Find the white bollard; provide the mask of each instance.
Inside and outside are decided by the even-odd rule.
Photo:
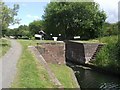
[[[57,38],[59,37],[53,37],[54,41],[57,41]]]

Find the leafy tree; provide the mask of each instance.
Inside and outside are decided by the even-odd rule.
[[[26,25],[20,25],[18,28],[19,35],[24,36],[28,36],[29,32],[29,27]]]
[[[14,4],[13,8],[9,8],[7,5],[6,6],[4,2],[0,2],[0,9],[1,7],[0,14],[1,12],[0,16],[1,24],[2,28],[1,26],[2,30],[2,31],[3,36],[6,32],[6,30],[7,30],[9,25],[12,24],[19,23],[20,19],[15,19],[15,15],[16,17],[18,12],[19,6],[18,4]]]
[[[119,31],[118,33],[118,22],[116,23],[110,23],[106,22],[103,26],[104,31],[103,35],[106,36],[114,35],[118,35]]]
[[[17,37],[19,33],[18,30],[18,28],[13,28],[15,29],[7,29],[6,34],[8,36],[16,36]]]
[[[45,10],[45,14],[43,16],[44,22],[45,32],[48,34],[52,33],[55,37],[56,36],[60,33],[66,37],[64,38],[69,38],[74,36],[76,35],[80,35],[82,37],[86,37],[87,39],[94,38],[98,37],[102,32],[102,27],[105,21],[106,17],[104,11],[100,11],[99,9],[99,5],[97,3],[91,2],[52,2],[48,4]]]
[[[9,36],[14,36],[14,32],[13,29],[9,29],[9,27],[6,32],[6,35]]]
[[[22,37],[31,38],[30,32],[29,31],[29,27],[26,25],[21,25],[17,28],[11,29],[7,29],[6,35],[9,36],[15,36],[17,38],[21,37],[22,39]]]
[[[37,20],[32,22],[29,24],[29,29],[32,36],[39,33],[40,30],[43,29],[42,26],[42,21],[41,20]]]

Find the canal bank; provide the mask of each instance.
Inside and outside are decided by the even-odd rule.
[[[79,84],[82,90],[85,89],[93,89],[112,90],[119,90],[120,88],[120,82],[119,74],[113,72],[108,70],[108,69],[95,66],[95,65],[89,63],[89,61],[91,61],[99,51],[102,45],[98,43],[79,43],[68,41],[66,42],[61,44],[57,43],[48,43],[47,47],[44,42],[43,48],[40,47],[36,49],[39,49],[40,53],[44,55],[42,56],[46,56],[46,58],[47,62],[51,63],[61,64],[65,64],[65,63],[70,67],[72,68]],[[72,62],[73,63],[69,65],[68,62]],[[48,60],[49,59],[51,60]]]
[[[81,65],[79,65],[69,62],[67,62],[67,66],[71,67],[73,70],[78,82],[81,87],[81,90],[91,89],[104,90],[119,90],[120,88],[120,78],[117,76],[115,76],[112,74],[100,72],[97,71],[92,69],[92,68]]]
[[[120,76],[120,71],[119,73],[120,68],[119,68],[118,64],[113,64],[115,63],[117,63],[116,60],[110,61],[112,60],[109,60],[103,63],[103,64],[108,63],[106,67],[101,65],[98,65],[98,63],[94,63],[96,60],[96,58],[100,51],[104,48],[105,48],[106,44],[100,43],[84,42],[67,41],[65,41],[65,42],[65,58],[66,62],[71,62],[77,64],[86,66],[92,68],[93,70],[101,72],[106,73],[112,74],[116,76]],[[101,60],[100,58],[101,62],[103,62],[102,58]],[[114,63],[112,64],[108,62],[112,62]],[[102,56],[106,56],[105,54]],[[112,55],[110,54],[111,56],[109,57],[112,57]]]
[[[75,76],[73,71],[70,67],[66,66],[65,51],[65,46],[63,45],[66,45],[62,42],[49,42],[45,43],[38,43],[37,46],[34,47],[38,50],[39,54],[40,55],[44,58],[44,62],[45,60],[47,64],[48,62],[48,65],[52,66],[50,67],[55,74],[58,79],[64,84],[67,84],[68,86],[64,88],[68,88],[77,90],[81,90],[76,78],[76,76]],[[68,85],[69,82],[71,85]],[[62,76],[64,77],[61,77]]]

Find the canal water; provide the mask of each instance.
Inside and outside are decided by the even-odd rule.
[[[69,66],[73,69],[79,84],[81,88],[81,90],[83,90],[87,89],[87,90],[91,88],[91,89],[102,90],[120,90],[120,78],[117,76],[112,75],[99,72],[92,70],[90,68],[82,66],[83,65],[71,65]]]

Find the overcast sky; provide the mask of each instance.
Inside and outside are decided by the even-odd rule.
[[[46,6],[50,1],[51,0],[33,0],[33,1],[31,0],[31,2],[27,0],[28,1],[22,0],[22,1],[20,0],[20,2],[17,4],[20,4],[20,8],[19,10],[18,17],[22,19],[20,22],[20,23],[21,24],[17,25],[18,24],[10,26],[9,28],[16,28],[20,25],[26,24],[24,25],[29,25],[29,23],[35,20],[42,19],[41,17],[44,13],[44,10]],[[118,3],[120,0],[93,0],[96,2],[100,5],[100,9],[104,10],[106,12],[107,16],[107,17],[106,21],[110,23],[114,23],[118,21]],[[13,6],[13,4],[17,3],[15,2],[6,2],[6,3],[9,7]],[[6,1],[13,1],[11,0],[3,0]],[[19,0],[16,0],[18,2]],[[12,0],[14,1],[16,1],[14,0]]]

